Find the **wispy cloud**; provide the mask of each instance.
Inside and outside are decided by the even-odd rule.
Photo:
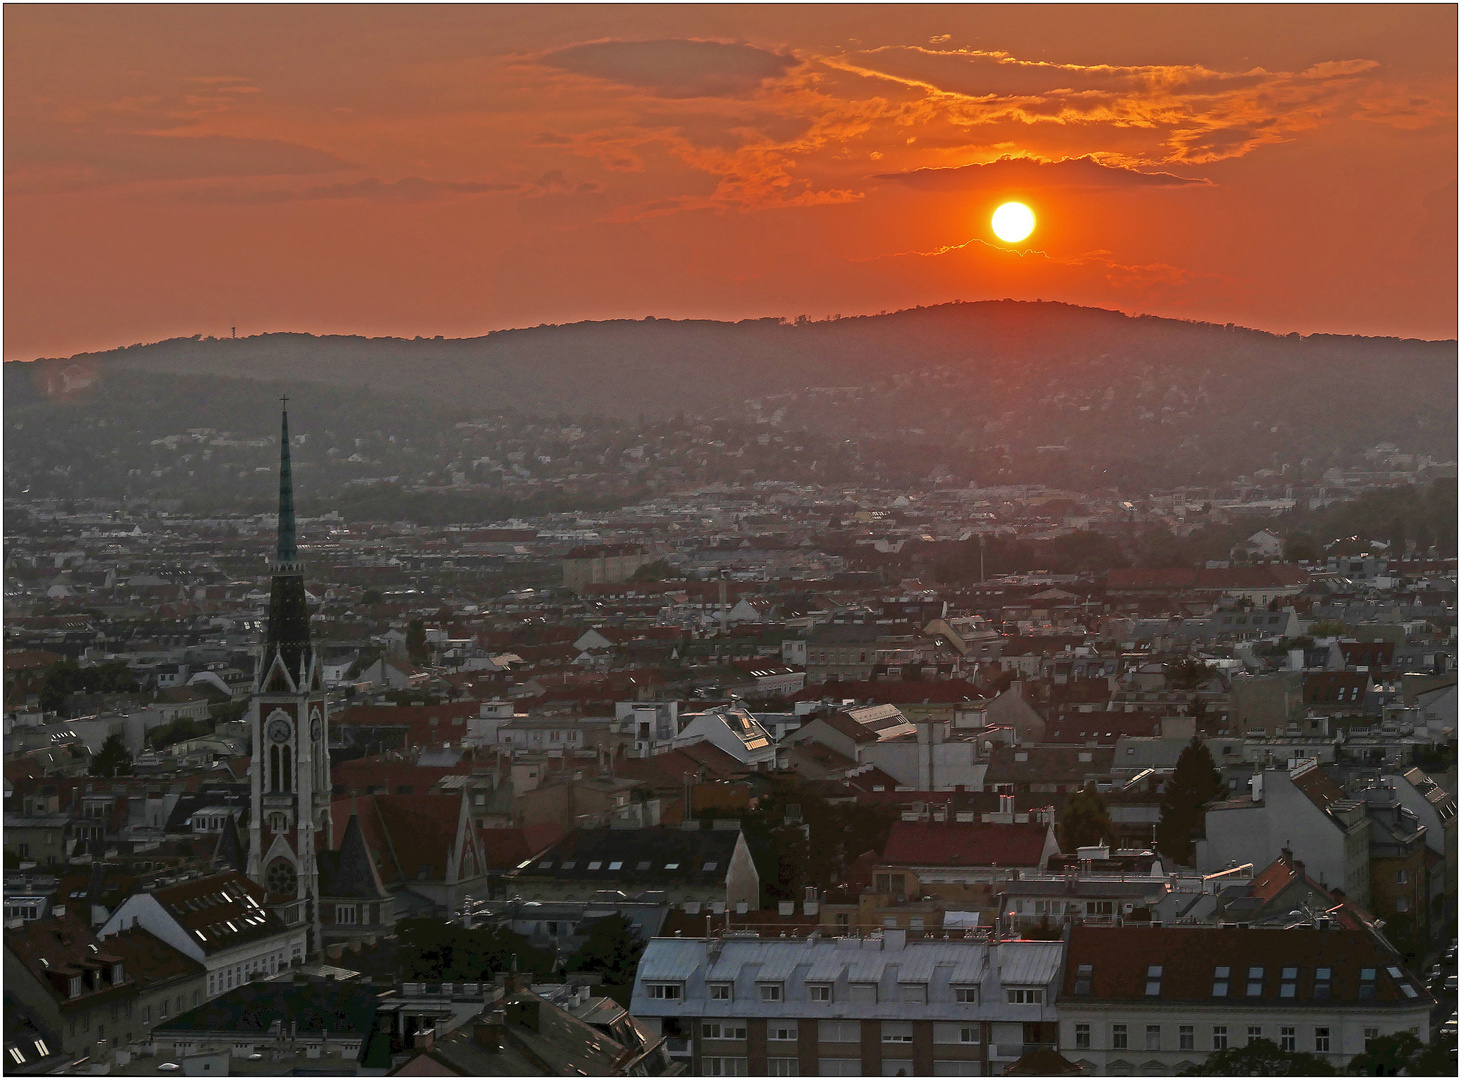
[[[366,178],[358,181],[293,189],[285,188],[250,190],[210,188],[193,191],[181,197],[189,201],[247,204],[261,204],[332,200],[364,200],[380,202],[421,203],[459,195],[473,195],[524,190],[526,185],[514,183],[435,181],[414,176],[388,182],[375,178]]]
[[[666,39],[642,41],[606,40],[574,45],[541,55],[540,63],[569,72],[634,87],[668,98],[733,97],[747,95],[783,75],[798,62],[795,57],[745,44],[689,39]]]
[[[1105,164],[1089,156],[1048,161],[1026,156],[1005,156],[989,162],[942,168],[921,168],[905,172],[876,174],[872,179],[893,181],[924,190],[947,191],[974,191],[1010,185],[1091,189],[1110,188],[1204,186],[1212,184],[1208,179],[1184,177],[1164,172],[1149,172],[1118,165]]]

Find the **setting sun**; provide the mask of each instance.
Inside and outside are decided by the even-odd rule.
[[[1025,239],[1032,232],[1035,225],[1035,216],[1027,206],[1018,202],[1011,202],[1002,205],[996,209],[991,220],[992,230],[1002,240],[1011,244]]]

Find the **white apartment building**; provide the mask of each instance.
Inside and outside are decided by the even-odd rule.
[[[760,938],[753,932],[708,939],[653,938],[640,962],[630,1012],[667,1038],[670,1052],[695,1075],[848,1076],[997,1076],[1030,1049],[1054,1047],[1056,1033],[1054,999],[1063,947],[1061,942],[1014,941],[997,944],[962,937],[908,941],[906,931],[889,929],[870,937]]]

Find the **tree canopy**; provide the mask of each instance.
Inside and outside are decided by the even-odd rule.
[[[1184,865],[1191,865],[1195,849],[1194,840],[1201,833],[1205,819],[1204,805],[1223,793],[1222,781],[1210,751],[1197,735],[1179,755],[1172,775],[1165,784],[1157,831],[1157,848],[1164,855]]]
[[[109,777],[130,774],[132,765],[132,756],[124,744],[120,735],[113,734],[106,739],[91,760],[88,770],[92,776]]]
[[[1269,1040],[1253,1039],[1244,1046],[1215,1052],[1209,1055],[1203,1063],[1183,1071],[1182,1076],[1331,1076],[1336,1074],[1335,1069],[1323,1058],[1312,1054],[1284,1050]]]
[[[622,987],[632,985],[639,962],[647,943],[640,937],[630,919],[622,914],[614,914],[597,920],[588,927],[583,945],[567,960],[566,971],[600,973],[605,984]]]
[[[1057,825],[1058,838],[1063,851],[1072,852],[1078,847],[1096,845],[1103,842],[1114,845],[1117,839],[1115,828],[1104,801],[1097,791],[1094,783],[1088,783],[1081,791],[1072,795],[1061,810]]]
[[[1422,1043],[1417,1036],[1408,1031],[1401,1032],[1369,1040],[1363,1053],[1350,1061],[1349,1073],[1364,1076],[1453,1076],[1457,1073],[1454,1058],[1456,1043],[1454,1038],[1441,1039],[1431,1044]]]
[[[487,927],[469,930],[438,919],[409,919],[396,925],[399,944],[399,969],[403,979],[431,981],[489,981],[499,972],[511,970],[515,966],[522,971],[545,974],[552,970],[553,958],[547,953],[531,946],[522,936],[502,927]]]
[[[51,666],[47,671],[37,695],[41,710],[57,712],[61,711],[67,696],[77,693],[113,693],[136,692],[139,688],[136,678],[124,661],[114,661],[106,664],[82,667],[73,659],[64,659]]]

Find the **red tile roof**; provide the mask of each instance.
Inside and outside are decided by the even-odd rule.
[[[1219,927],[1099,927],[1076,925],[1071,929],[1061,998],[1074,1004],[1080,1001],[1146,1001],[1150,967],[1162,967],[1158,998],[1164,1003],[1193,1002],[1259,1005],[1263,1008],[1313,1007],[1317,969],[1331,969],[1331,1004],[1359,1003],[1363,970],[1373,971],[1376,1002],[1431,1004],[1423,984],[1399,967],[1400,961],[1367,931],[1338,928],[1323,930],[1306,927],[1286,929]],[[1229,968],[1226,998],[1213,995],[1216,968]],[[1082,995],[1075,992],[1082,965],[1090,965],[1091,993]],[[1297,968],[1293,996],[1282,997],[1283,969]],[[1260,994],[1247,995],[1249,968],[1262,968]]]
[[[883,852],[883,861],[888,864],[934,866],[1039,866],[1048,835],[1048,826],[1041,824],[895,822]]]
[[[541,825],[506,828],[484,828],[478,830],[478,837],[482,847],[485,864],[490,870],[501,871],[514,868],[520,863],[537,855],[562,839],[564,831],[556,822]]]

